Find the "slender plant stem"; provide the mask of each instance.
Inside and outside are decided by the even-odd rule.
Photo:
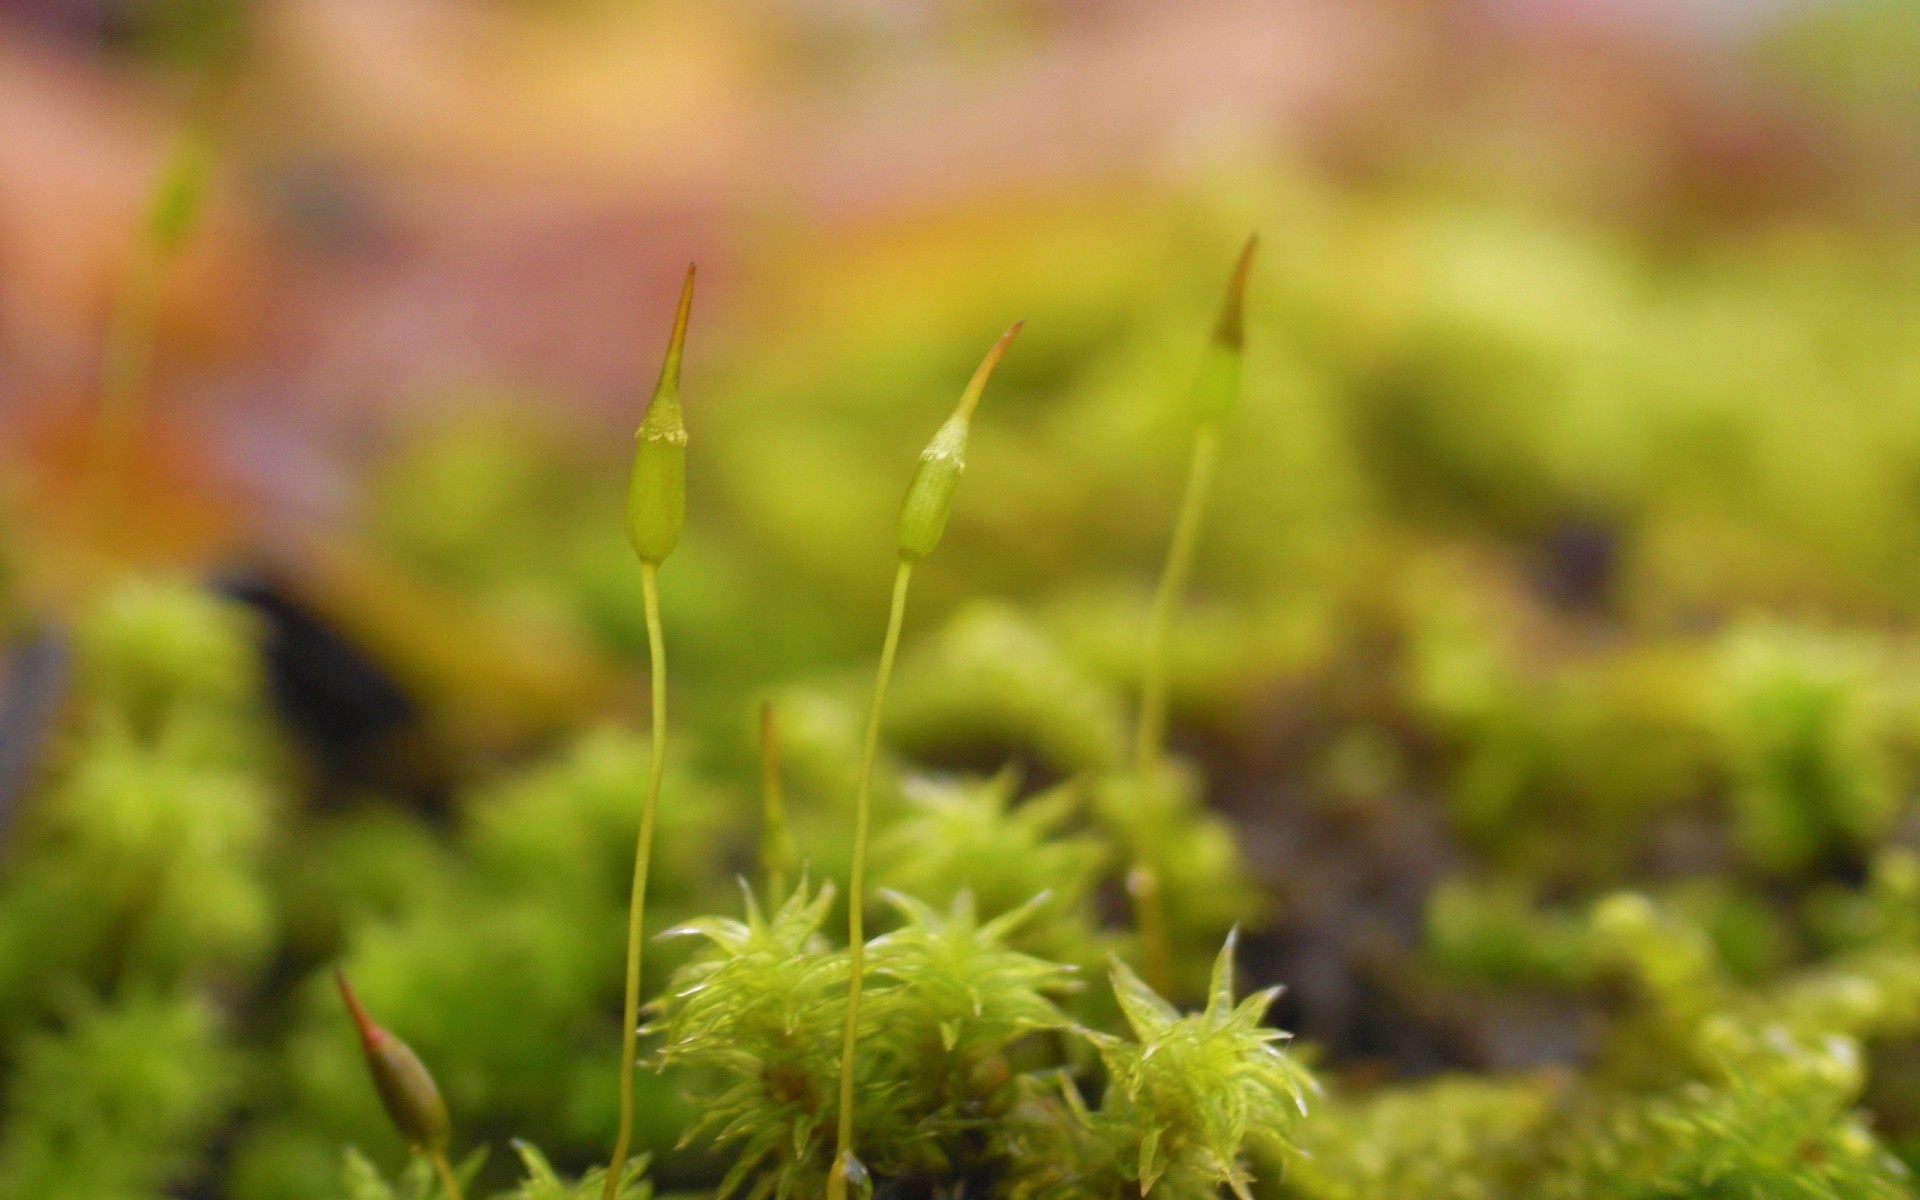
[[[1216,422],[1208,422],[1196,433],[1186,482],[1170,546],[1150,609],[1142,664],[1141,695],[1134,750],[1134,766],[1140,809],[1135,831],[1134,861],[1128,880],[1144,945],[1148,981],[1165,995],[1173,989],[1173,956],[1163,891],[1152,858],[1151,831],[1147,819],[1153,789],[1158,785],[1168,718],[1167,646],[1176,607],[1188,581],[1205,511],[1210,497],[1219,450],[1220,430]]]
[[[618,1131],[603,1191],[604,1200],[614,1200],[626,1163],[631,1137],[633,1110],[633,1077],[636,1061],[645,900],[659,796],[663,777],[666,734],[666,666],[658,600],[657,564],[643,561],[641,566],[645,614],[651,663],[652,725],[648,778],[636,848],[627,930],[627,957],[620,1068],[620,1098]]]
[[[1165,656],[1175,609],[1187,585],[1204,515],[1209,499],[1219,451],[1220,432],[1217,424],[1209,423],[1200,429],[1194,440],[1186,484],[1169,549],[1150,609],[1143,664],[1140,709],[1134,752],[1136,771],[1145,777],[1155,769],[1162,753],[1167,726],[1168,692]]]
[[[854,1069],[858,1018],[864,971],[864,914],[865,876],[870,823],[872,781],[885,698],[899,642],[914,560],[902,555],[896,570],[887,629],[865,732],[856,793],[856,821],[849,889],[847,896],[850,964],[849,987],[840,1066],[837,1153],[828,1184],[828,1200],[845,1200],[848,1192],[848,1174],[853,1146]]]
[[[428,1157],[434,1168],[447,1200],[463,1200],[461,1190],[454,1172],[443,1149],[433,1149],[428,1152]]]
[[[783,902],[787,894],[790,849],[778,755],[778,743],[774,707],[769,700],[761,706],[759,728],[761,757],[763,810],[762,845],[763,866],[767,875],[771,904],[776,907]]]
[[[165,264],[163,256],[150,247],[139,247],[112,313],[104,353],[98,405],[83,494],[90,535],[104,539],[119,513],[126,477],[145,417],[150,382],[153,341]]]

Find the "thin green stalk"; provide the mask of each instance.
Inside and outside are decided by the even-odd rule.
[[[770,700],[761,705],[759,727],[762,775],[763,819],[761,855],[773,905],[777,907],[786,898],[790,872],[795,858],[792,835],[787,822],[779,765],[777,733],[774,706]]]
[[[913,565],[938,546],[947,524],[958,482],[964,468],[971,418],[992,372],[1023,324],[1016,321],[987,352],[966,386],[955,409],[923,451],[897,517],[895,536],[899,556],[888,623],[864,740],[856,793],[856,825],[848,896],[850,976],[840,1069],[837,1153],[828,1180],[828,1200],[847,1200],[850,1176],[860,1168],[853,1151],[853,1101],[858,1020],[864,973],[864,908],[866,863],[871,815],[871,787],[886,693],[895,660]]]
[[[659,796],[663,777],[667,721],[666,698],[666,666],[658,600],[657,563],[642,561],[642,586],[651,665],[652,707],[652,737],[649,756],[649,771],[636,847],[627,932],[627,959],[620,1068],[620,1098],[618,1131],[603,1191],[604,1200],[614,1200],[630,1147],[633,1112],[633,1077],[636,1061],[645,900]]]
[[[855,1047],[864,968],[864,914],[865,876],[871,814],[871,787],[885,698],[897,651],[914,560],[903,553],[897,566],[887,627],[863,743],[856,795],[856,820],[848,903],[850,973],[839,1082],[838,1149],[828,1184],[828,1200],[847,1200],[849,1172],[853,1161],[853,1119]]]
[[[463,1200],[461,1190],[454,1172],[443,1150],[434,1149],[429,1152],[429,1156],[447,1200]]]
[[[1210,423],[1199,430],[1193,444],[1187,479],[1170,546],[1150,608],[1143,660],[1140,710],[1134,750],[1134,769],[1143,780],[1151,778],[1163,752],[1167,726],[1168,694],[1166,656],[1175,610],[1191,576],[1193,560],[1213,484],[1221,437],[1218,425]]]
[[[619,1082],[620,1091],[618,1131],[605,1182],[603,1200],[615,1199],[625,1167],[631,1139],[646,891],[665,756],[667,730],[666,665],[658,596],[658,569],[676,547],[684,528],[686,435],[678,394],[680,367],[695,285],[695,267],[689,265],[681,291],[669,343],[654,394],[637,431],[626,509],[626,533],[640,563],[651,672],[652,726],[648,779],[636,845],[627,929],[627,958]]]
[[[146,416],[156,328],[163,282],[194,223],[204,192],[212,158],[206,129],[195,125],[183,131],[165,158],[149,195],[142,233],[113,309],[106,338],[95,428],[82,492],[90,534],[101,538],[119,513],[125,477]]]
[[[1164,995],[1171,994],[1175,983],[1171,933],[1162,885],[1153,858],[1154,831],[1151,819],[1159,800],[1168,716],[1167,649],[1176,608],[1190,578],[1202,524],[1212,492],[1224,420],[1239,398],[1244,344],[1244,297],[1258,239],[1247,240],[1230,276],[1222,309],[1195,388],[1194,405],[1200,422],[1193,442],[1188,473],[1168,552],[1151,604],[1143,649],[1140,699],[1133,758],[1137,808],[1128,885],[1142,939],[1148,983]]]
[[[95,427],[84,490],[90,535],[102,538],[119,511],[122,487],[145,415],[157,309],[164,265],[160,255],[142,245],[115,305],[107,336]]]
[[[1140,811],[1134,832],[1134,862],[1127,881],[1142,939],[1147,979],[1163,996],[1173,993],[1174,975],[1171,935],[1162,887],[1152,859],[1152,831],[1148,817],[1152,810],[1153,790],[1159,785],[1168,709],[1166,653],[1176,605],[1187,584],[1213,482],[1220,441],[1219,425],[1210,423],[1201,429],[1194,440],[1187,479],[1169,551],[1152,601],[1143,655],[1140,711],[1136,731],[1134,763]]]

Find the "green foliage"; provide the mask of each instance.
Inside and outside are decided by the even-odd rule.
[[[349,1148],[346,1152],[342,1181],[346,1200],[428,1200],[439,1187],[431,1166],[423,1159],[413,1159],[396,1182],[389,1182],[369,1160],[357,1150]]]
[[[523,1141],[516,1141],[514,1147],[522,1163],[525,1177],[517,1187],[502,1196],[501,1200],[591,1200],[602,1195],[605,1178],[605,1168],[592,1168],[577,1180],[570,1182],[557,1174],[537,1148]],[[615,1194],[617,1200],[651,1200],[653,1189],[644,1177],[648,1164],[647,1156],[642,1155],[628,1161]]]
[[[421,1160],[413,1160],[397,1183],[388,1183],[379,1168],[367,1161],[367,1156],[349,1146],[344,1167],[340,1171],[340,1182],[346,1191],[346,1200],[426,1200],[440,1184],[434,1177],[434,1167]]]
[[[1094,809],[1119,844],[1143,846],[1148,864],[1158,874],[1173,942],[1176,989],[1183,994],[1197,994],[1208,977],[1208,959],[1204,951],[1236,924],[1258,918],[1259,894],[1249,879],[1228,822],[1204,806],[1194,779],[1164,771],[1150,782],[1129,774],[1105,776],[1094,785]]]
[[[844,1009],[845,955],[828,950],[820,932],[833,898],[830,884],[811,897],[804,881],[769,918],[748,893],[746,921],[708,917],[674,931],[706,940],[711,946],[671,979],[661,1015],[652,1030],[662,1038],[662,1062],[718,1072],[729,1084],[704,1106],[702,1122],[688,1137],[712,1126],[717,1142],[743,1144],[721,1190],[728,1193],[771,1157],[774,1193],[783,1197],[825,1175],[826,1130],[830,1128],[838,1062],[834,1049]]]
[[[264,726],[254,626],[247,612],[184,581],[133,578],[105,592],[85,610],[77,633],[80,667],[87,681],[87,725],[101,736],[123,736],[163,757],[210,767],[248,765],[259,761]]]
[[[978,1144],[988,1123],[1004,1113],[1012,1098],[1012,1057],[1022,1034],[1065,1026],[1066,1019],[1050,998],[1071,988],[1069,969],[1006,947],[1005,938],[1035,913],[1031,904],[980,923],[971,895],[963,890],[945,915],[904,895],[887,895],[907,924],[871,943],[870,970],[879,982],[872,996],[876,1029],[861,1049],[876,1056],[873,1097],[884,1106],[862,1143],[862,1156],[881,1175],[969,1176],[981,1171]]]
[[[1272,1154],[1282,1150],[1296,1114],[1304,1116],[1311,1079],[1275,1045],[1287,1035],[1262,1023],[1278,989],[1257,993],[1236,1004],[1233,989],[1234,937],[1229,937],[1214,966],[1205,1009],[1186,1017],[1146,987],[1123,963],[1114,962],[1113,984],[1135,1041],[1104,1035],[1094,1039],[1109,1070],[1108,1098],[1099,1115],[1126,1145],[1139,1145],[1138,1159],[1121,1165],[1146,1193],[1165,1175],[1170,1196],[1199,1195],[1224,1182],[1244,1197],[1249,1177],[1240,1159],[1244,1144]]]
[[[111,1007],[88,1001],[77,1004],[61,1027],[36,1033],[24,1042],[9,1086],[0,1145],[0,1196],[12,1200],[143,1200],[189,1182],[197,1171],[200,1145],[226,1113],[235,1089],[233,1058],[220,1041],[215,1012],[202,1000],[137,996]]]
[[[109,731],[94,741],[25,832],[35,851],[15,863],[0,885],[0,987],[15,1015],[45,995],[48,980],[69,975],[100,983],[114,980],[245,979],[258,967],[273,934],[261,858],[270,829],[272,796],[259,780],[238,772],[180,761]]]
[[[460,1128],[481,1120],[540,1135],[548,1145],[575,1153],[602,1142],[613,1121],[611,1071],[619,1032],[604,1003],[618,994],[633,808],[647,774],[648,741],[631,733],[599,728],[518,775],[464,796],[452,855],[424,848],[366,868],[401,900],[392,911],[370,904],[373,893],[337,893],[340,881],[314,880],[324,890],[308,904],[335,903],[348,915],[339,959],[374,1012],[430,1064]],[[328,980],[317,974],[307,983],[280,1067],[307,1115],[302,1129],[261,1134],[250,1169],[290,1190],[323,1150],[349,1140],[391,1156],[397,1149],[375,1104],[354,1044],[341,1036],[343,1012]],[[676,770],[666,784],[682,803],[662,806],[662,837],[683,853],[660,856],[648,926],[657,933],[725,891],[699,868],[717,855],[717,827],[730,810],[727,797]],[[650,1090],[640,1115],[642,1145],[671,1145],[686,1114],[668,1081],[642,1077]],[[649,956],[668,965],[648,977],[664,980],[672,954]]]
[[[205,1173],[204,1145],[243,1089],[247,1062],[231,1043],[220,1000],[247,996],[273,944],[274,922],[265,862],[279,810],[251,643],[252,625],[234,607],[183,583],[133,580],[102,593],[86,610],[77,636],[82,689],[74,706],[71,743],[33,804],[11,826],[8,862],[0,880],[0,1027],[12,1048],[0,1147],[0,1195],[140,1200]]]
[[[608,896],[620,897],[630,868],[630,854],[616,840],[630,831],[634,791],[645,782],[649,750],[647,739],[611,726],[587,730],[544,762],[494,786],[481,789],[469,801],[462,843],[483,876],[482,884],[508,899],[536,896],[579,912]],[[683,802],[662,808],[660,837],[682,851],[659,862],[649,890],[668,903],[681,906],[722,893],[704,864],[718,856],[723,824],[744,806],[697,777],[670,772],[667,785]]]
[[[1016,778],[1010,770],[984,782],[915,780],[907,789],[908,811],[891,829],[876,852],[882,881],[897,892],[935,904],[949,903],[964,895],[989,920],[1031,904],[1038,908],[1037,916],[1009,931],[1015,944],[1058,960],[1082,965],[1095,962],[1099,939],[1090,903],[1101,872],[1115,860],[1115,848],[1084,832],[1068,831],[1082,807],[1082,787],[1071,782],[1015,804]],[[1031,894],[1034,883],[1044,881],[1047,890],[1037,898]]]
[[[1117,693],[1084,668],[1032,622],[1005,604],[978,604],[964,609],[923,648],[905,659],[892,693],[887,725],[890,735],[906,746],[974,741],[1026,749],[1060,773],[1111,770],[1123,760],[1125,713]]]
[[[1317,1107],[1299,1128],[1297,1150],[1286,1157],[1283,1194],[1316,1200],[1371,1200],[1390,1196],[1402,1200],[1494,1200],[1527,1194],[1526,1181],[1538,1171],[1563,1087],[1544,1077],[1492,1080],[1456,1076],[1423,1082]]]
[[[1863,1080],[1859,1046],[1842,1037],[1802,1043],[1777,1026],[1757,1033],[1717,1020],[1702,1031],[1713,1060],[1702,1081],[1615,1111],[1602,1119],[1560,1195],[1585,1198],[1742,1198],[1760,1196],[1836,1200],[1890,1200],[1911,1195],[1905,1168],[1876,1141],[1853,1109]]]
[[[340,1200],[439,1200],[444,1194],[430,1164],[422,1158],[412,1159],[399,1175],[390,1179],[359,1151],[348,1148],[342,1173]],[[497,1193],[494,1200],[594,1200],[602,1195],[605,1173],[604,1168],[592,1168],[576,1180],[569,1180],[555,1171],[539,1148],[518,1139],[513,1144],[523,1174],[510,1189]],[[629,1160],[616,1193],[617,1200],[651,1200],[655,1191],[644,1177],[649,1159],[644,1155]],[[486,1155],[478,1151],[454,1171],[464,1187],[470,1186]]]
[[[1884,719],[1865,670],[1866,657],[1858,647],[1786,629],[1755,629],[1729,645],[1730,699],[1728,735],[1735,786],[1736,833],[1744,849],[1762,866],[1777,871],[1803,870],[1824,855],[1866,842],[1881,834],[1895,814],[1897,779],[1879,723]]]
[[[905,923],[870,942],[866,963],[870,977],[861,1009],[856,1112],[862,1160],[876,1174],[945,1177],[983,1172],[989,1122],[1013,1100],[1010,1048],[1025,1033],[1067,1025],[1050,998],[1070,986],[1066,969],[1007,947],[1004,939],[1038,909],[1031,903],[981,923],[970,894],[963,891],[945,914],[908,897],[891,895]],[[661,1039],[661,1063],[718,1072],[730,1085],[705,1103],[703,1125],[719,1144],[741,1143],[721,1190],[726,1195],[759,1177],[751,1194],[806,1195],[822,1185],[832,1158],[831,1124],[837,1115],[838,1032],[845,1018],[847,955],[827,946],[819,931],[831,904],[831,888],[811,897],[803,885],[768,918],[749,892],[746,921],[710,917],[678,931],[706,939],[710,948],[676,974],[653,1032]]]
[[[1866,1075],[1859,1034],[1910,1022],[1911,984],[1900,983],[1916,965],[1909,950],[1899,955],[1908,965],[1857,960],[1851,971],[1814,970],[1769,989],[1742,994],[1727,981],[1702,930],[1640,896],[1611,898],[1595,910],[1595,927],[1602,941],[1617,948],[1642,986],[1642,1020],[1622,1027],[1615,1057],[1639,1085],[1619,1093],[1597,1091],[1589,1098],[1551,1185],[1574,1197],[1904,1197],[1910,1195],[1906,1169],[1873,1135],[1858,1105]]]
[[[1112,1197],[1151,1194],[1179,1199],[1216,1196],[1222,1184],[1246,1198],[1252,1177],[1245,1154],[1279,1155],[1291,1146],[1295,1123],[1307,1114],[1307,1096],[1317,1089],[1310,1075],[1277,1046],[1288,1035],[1262,1022],[1278,990],[1258,992],[1235,1004],[1233,982],[1234,937],[1229,937],[1215,962],[1204,1010],[1185,1016],[1149,988],[1122,962],[1112,962],[1112,985],[1133,1037],[1081,1030],[1097,1048],[1108,1075],[1100,1108],[1089,1111],[1071,1080],[1060,1080],[1057,1100],[1036,1089],[1011,1136],[1023,1151],[1011,1193],[1023,1197]]]
[[[1068,969],[1007,946],[1022,925],[1047,919],[1046,895],[982,923],[971,893],[961,889],[946,913],[901,894],[888,895],[903,923],[868,945],[869,982],[861,1016],[856,1119],[863,1163],[877,1179],[1002,1181],[1011,1195],[1112,1196],[1129,1187],[1177,1197],[1210,1195],[1219,1183],[1243,1188],[1250,1176],[1241,1155],[1281,1151],[1314,1083],[1276,1044],[1286,1035],[1261,1023],[1274,994],[1266,991],[1234,1004],[1230,940],[1215,963],[1206,1009],[1184,1017],[1116,960],[1112,984],[1135,1036],[1124,1038],[1069,1024],[1054,1000],[1072,987]],[[680,931],[706,939],[710,948],[675,975],[652,1033],[660,1039],[660,1062],[715,1073],[727,1082],[706,1100],[703,1125],[721,1145],[739,1145],[721,1194],[807,1195],[822,1185],[833,1155],[830,1133],[838,1066],[833,1037],[844,1017],[846,955],[829,947],[819,933],[832,897],[801,888],[769,917],[749,893],[746,920],[707,918]],[[1103,1105],[1089,1113],[1069,1082],[1053,1092],[1061,1043],[1027,1035],[1072,1029],[1096,1048],[1108,1074]]]
[[[1808,922],[1830,947],[1843,950],[1861,950],[1875,947],[1904,948],[1920,947],[1920,856],[1902,848],[1883,851],[1872,863],[1866,885],[1858,889],[1834,887],[1813,894],[1807,905]]]
[[[1435,961],[1448,971],[1474,980],[1496,983],[1546,982],[1566,988],[1588,979],[1595,969],[1595,942],[1584,920],[1572,913],[1539,910],[1523,892],[1510,885],[1476,885],[1464,880],[1449,880],[1429,894],[1426,911],[1426,944]]]
[[[1713,711],[1717,694],[1711,656],[1695,645],[1651,637],[1628,645],[1581,646],[1541,663],[1531,640],[1547,635],[1544,619],[1506,580],[1478,578],[1472,563],[1443,559],[1419,562],[1408,572],[1404,602],[1411,645],[1403,668],[1411,702],[1449,747],[1446,792],[1453,828],[1523,884],[1543,879],[1595,881],[1619,876],[1644,844],[1647,828],[1695,797],[1724,766],[1715,753],[1724,741]]]
[[[924,429],[906,402],[968,360],[959,336],[1013,281],[1050,310],[1045,339],[1006,365],[1004,415],[971,431],[976,487],[946,528],[953,461],[933,463],[900,535],[909,555],[945,537],[907,632],[875,781],[876,873],[901,895],[876,917],[856,1059],[856,1144],[879,1195],[1051,1200],[1216,1197],[1224,1186],[1298,1200],[1496,1200],[1912,1196],[1890,1152],[1920,1146],[1920,875],[1912,853],[1920,659],[1903,617],[1920,595],[1912,506],[1920,260],[1905,233],[1765,222],[1724,237],[1381,195],[1362,205],[1310,179],[1246,180],[1235,200],[1072,222],[1061,245],[948,232],[907,270],[877,260],[835,277],[887,304],[780,305],[763,353],[720,368],[728,403],[704,408],[699,510],[682,538],[669,454],[649,545],[676,553],[662,601],[684,654],[650,925],[688,931],[646,958],[654,1009],[637,1115],[662,1185],[812,1197],[829,1170],[848,955],[828,938],[829,889],[750,900],[744,920],[720,919],[729,873],[755,861],[742,697],[777,694],[795,840],[815,879],[844,878],[886,509]],[[60,733],[9,825],[0,882],[0,1196],[326,1200],[347,1142],[351,1200],[425,1200],[435,1183],[386,1130],[324,970],[343,961],[380,1014],[434,1065],[462,1139],[535,1138],[566,1171],[599,1157],[612,1130],[621,908],[650,743],[627,733],[626,695],[560,745],[467,747],[444,794],[341,794],[288,768],[263,701],[253,618],[186,581],[118,582],[71,614],[78,674]],[[606,651],[609,676],[644,645],[638,585],[613,519],[618,485],[554,427],[498,415],[483,427],[430,429],[376,487],[365,521],[375,551],[483,611],[533,616]],[[1197,547],[1205,591],[1166,650],[1178,757],[1150,784],[1122,772],[1149,563],[1179,483],[1168,455],[1218,273],[1191,260],[1254,209],[1280,214],[1247,331],[1246,395],[1220,466],[1220,522]],[[1122,890],[1136,844],[1164,887],[1177,973],[1164,1000],[1116,967],[1111,994],[1071,973],[1138,950]],[[1246,965],[1311,987],[1301,1009],[1327,1044],[1281,1056],[1263,992],[1235,1004],[1221,938],[1243,920],[1273,931]],[[553,1200],[598,1194],[528,1149],[468,1176],[476,1193]],[[1550,1026],[1545,1068],[1512,1069],[1511,1011]],[[1473,1071],[1410,1082],[1393,1074],[1401,1043]],[[1015,773],[926,777],[924,767],[996,770],[1005,756],[1062,785],[1023,796]],[[1583,578],[1562,537],[1570,527],[1607,545]],[[1202,366],[1203,411],[1235,383],[1219,356]],[[1330,1093],[1299,1116],[1309,1062]],[[959,606],[961,589],[1020,600]]]
[[[347,1147],[340,1180],[345,1200],[440,1200],[445,1194],[430,1162],[425,1157],[413,1156],[399,1174],[390,1178],[355,1148]],[[552,1171],[537,1151],[516,1142],[527,1171],[526,1188],[539,1188],[552,1178]],[[477,1150],[453,1170],[463,1188],[469,1187],[487,1157],[485,1150]],[[538,1191],[542,1197],[551,1193]]]

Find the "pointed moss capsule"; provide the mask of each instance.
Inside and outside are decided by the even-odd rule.
[[[344,972],[336,971],[336,981],[360,1034],[363,1050],[381,1102],[401,1136],[417,1151],[432,1155],[443,1153],[450,1139],[451,1129],[447,1108],[428,1069],[407,1045],[373,1022],[354,992]]]
[[[1237,404],[1241,392],[1244,336],[1244,299],[1248,278],[1258,239],[1256,234],[1248,239],[1237,261],[1228,284],[1226,296],[1215,330],[1202,363],[1195,391],[1195,407],[1202,423],[1222,421]]]
[[[688,266],[667,351],[653,398],[637,431],[626,513],[627,535],[637,555],[645,564],[660,565],[675,549],[684,525],[686,437],[678,395],[681,358],[695,281],[694,266]]]
[[[967,386],[953,414],[937,432],[921,456],[900,511],[896,535],[897,546],[902,558],[912,561],[925,556],[937,546],[945,530],[964,461],[972,414],[992,372],[1023,323],[1018,321],[1006,331],[985,356]]]

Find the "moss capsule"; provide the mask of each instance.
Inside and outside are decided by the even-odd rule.
[[[683,285],[668,349],[651,403],[637,431],[626,513],[628,539],[642,562],[659,566],[676,547],[684,525],[686,436],[678,394],[681,357],[694,289],[695,271],[690,264]]]
[[[900,511],[896,532],[897,549],[903,558],[914,561],[930,553],[939,543],[946,527],[965,456],[971,417],[988,379],[1022,324],[1018,321],[1006,331],[985,356],[967,386],[952,416],[940,427],[920,458]]]
[[[442,1154],[450,1141],[451,1127],[447,1108],[429,1071],[414,1052],[398,1038],[375,1024],[359,1001],[344,973],[336,970],[336,980],[358,1030],[369,1069],[382,1104],[399,1133],[417,1151],[429,1154]]]
[[[1247,283],[1258,240],[1256,235],[1248,239],[1237,261],[1229,281],[1223,306],[1201,367],[1195,389],[1195,408],[1202,423],[1223,421],[1238,403],[1242,387],[1244,332],[1244,300]]]

